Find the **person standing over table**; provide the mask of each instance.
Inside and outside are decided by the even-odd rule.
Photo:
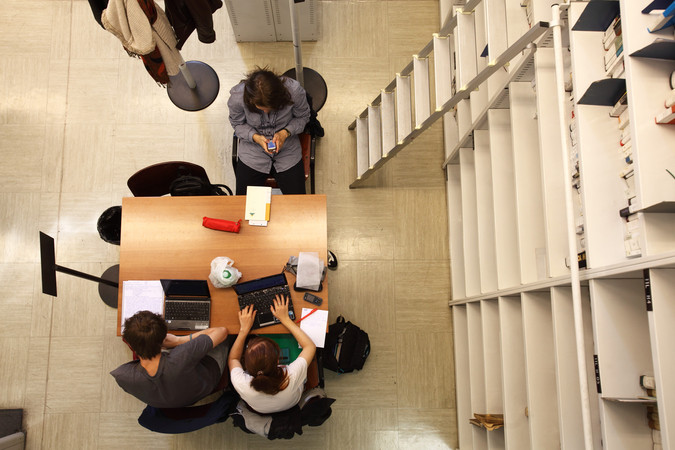
[[[305,194],[305,180],[301,145],[298,136],[304,129],[310,118],[310,108],[307,102],[306,92],[296,80],[278,75],[266,68],[262,69],[258,67],[250,72],[245,79],[231,89],[228,102],[230,122],[239,141],[238,148],[238,160],[236,170],[236,195],[245,195],[247,185],[263,186],[268,176],[273,173],[282,194]],[[268,143],[273,143],[276,148],[269,150]]]

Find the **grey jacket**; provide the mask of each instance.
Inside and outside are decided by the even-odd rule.
[[[302,159],[302,152],[298,136],[304,129],[310,117],[310,109],[306,99],[305,91],[296,80],[289,78],[283,78],[284,84],[290,93],[293,103],[277,111],[272,111],[268,114],[261,111],[257,112],[252,112],[245,106],[243,98],[244,88],[244,82],[239,83],[231,89],[228,102],[229,112],[229,119],[235,133],[239,137],[238,156],[243,163],[255,170],[265,173],[270,173],[273,164],[277,172],[287,171]],[[276,132],[285,128],[292,134],[285,141],[280,151],[272,157],[266,153],[252,138],[254,134],[261,134],[270,140]]]

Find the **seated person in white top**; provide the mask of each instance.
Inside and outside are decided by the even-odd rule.
[[[256,312],[250,305],[239,312],[240,331],[229,353],[228,361],[231,382],[241,397],[252,409],[261,414],[267,414],[286,410],[296,405],[301,398],[307,376],[307,369],[314,357],[316,350],[315,344],[299,326],[288,317],[288,300],[278,295],[274,302],[271,311],[297,340],[302,349],[297,359],[287,366],[279,366],[279,346],[270,339],[262,337],[253,338],[244,350],[244,344],[253,324]]]

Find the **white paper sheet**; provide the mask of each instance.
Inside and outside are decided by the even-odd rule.
[[[308,289],[317,291],[321,283],[323,268],[323,264],[319,257],[317,252],[299,252],[298,261],[296,283],[298,288]]]
[[[164,292],[159,280],[124,280],[123,285],[122,314],[121,321],[121,331],[124,331],[124,321],[135,314],[136,312],[146,310],[163,315],[164,297]]]
[[[325,338],[327,329],[328,317],[328,310],[317,310],[305,319],[300,322],[300,327],[312,340],[318,348],[323,348],[325,343]],[[307,316],[312,310],[311,308],[302,308],[301,318]]]

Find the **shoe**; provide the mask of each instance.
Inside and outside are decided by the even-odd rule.
[[[333,252],[329,250],[328,253],[327,261],[327,265],[330,270],[336,270],[338,266],[338,262],[337,258]]]

